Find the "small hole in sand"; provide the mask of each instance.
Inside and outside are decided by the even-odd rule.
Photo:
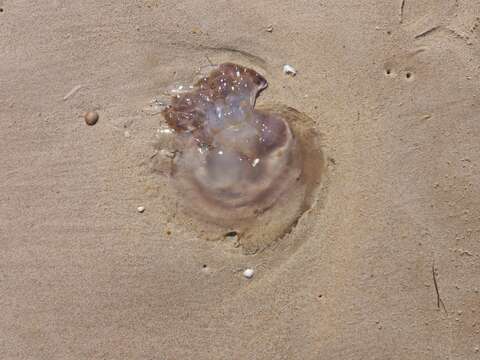
[[[167,235],[171,235],[171,231],[169,230],[167,231],[166,232]]]
[[[0,13],[4,11],[4,9],[2,8],[0,8]]]
[[[411,78],[412,74],[409,72],[406,73],[406,78],[409,79]]]
[[[227,233],[224,236],[228,238],[230,237],[234,237],[238,236],[238,233],[235,231],[231,231]]]
[[[206,266],[208,265],[204,264],[202,266],[204,269],[208,267]]]
[[[391,74],[391,70],[389,69],[387,69],[386,72],[387,75],[390,75]]]

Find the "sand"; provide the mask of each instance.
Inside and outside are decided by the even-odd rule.
[[[459,0],[393,1],[175,1],[140,0],[127,2],[2,0],[0,4],[0,76],[1,134],[0,149],[0,359],[471,359],[480,358],[480,109],[479,86],[480,52],[480,7],[476,1]],[[161,117],[141,110],[169,84],[190,79],[193,70],[215,62],[232,61],[255,68],[267,77],[269,86],[258,102],[276,101],[295,108],[312,118],[321,137],[327,166],[317,201],[287,237],[256,255],[245,255],[227,241],[207,241],[185,222],[176,221],[182,211],[171,200],[171,192],[146,165]],[[81,114],[95,110],[101,115],[97,125],[87,127]],[[296,77],[284,76],[282,65],[290,64],[298,70]],[[241,274],[245,268],[255,269],[254,277],[247,281]],[[435,268],[439,302],[431,267]]]

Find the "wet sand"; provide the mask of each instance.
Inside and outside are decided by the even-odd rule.
[[[0,239],[0,359],[473,359],[480,356],[480,124],[479,120],[480,6],[473,1],[363,1],[358,4],[346,0],[308,1],[203,2],[143,1],[105,3],[90,0],[73,3],[62,0],[41,2],[2,0],[0,4],[0,102],[1,106]],[[190,80],[193,70],[229,60],[256,69],[270,82],[258,104],[274,102],[293,107],[313,119],[323,146],[326,168],[317,200],[286,237],[256,255],[245,255],[229,241],[207,241],[208,234],[198,234],[176,203],[170,189],[148,166],[161,116],[147,114],[143,108],[172,82]],[[81,114],[95,109],[101,117],[95,126],[86,126]],[[283,64],[293,65],[299,72],[293,77],[283,75]],[[241,274],[246,267],[255,269],[255,276],[248,281]]]

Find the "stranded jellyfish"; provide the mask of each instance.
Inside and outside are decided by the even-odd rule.
[[[290,230],[304,211],[310,207],[314,199],[314,190],[318,184],[323,161],[319,145],[314,142],[315,134],[311,120],[294,109],[278,105],[260,108],[255,107],[257,95],[268,86],[266,79],[254,70],[231,63],[220,65],[207,76],[203,77],[186,91],[173,96],[169,105],[163,111],[164,118],[173,134],[173,144],[175,155],[171,163],[171,176],[184,208],[191,211],[199,221],[220,234],[233,230],[238,233],[240,243],[247,252],[254,252],[264,248]]]

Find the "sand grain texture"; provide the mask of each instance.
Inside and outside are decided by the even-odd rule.
[[[0,139],[0,359],[19,359],[476,359],[480,342],[480,108],[479,85],[480,49],[480,7],[476,1],[405,1],[373,1],[326,0],[322,1],[172,1],[140,0],[128,2],[4,0],[0,2]],[[260,254],[247,257],[226,242],[203,241],[186,226],[176,226],[176,204],[169,201],[169,191],[144,165],[154,149],[150,146],[160,118],[143,113],[142,108],[163,88],[177,80],[188,79],[194,69],[211,62],[235,61],[263,72],[270,84],[261,101],[276,101],[298,109],[314,119],[321,134],[328,165],[322,196],[289,236]],[[448,313],[438,308],[431,265],[435,264],[440,294]],[[97,111],[101,118],[95,126],[86,126],[82,116],[87,111]],[[294,78],[282,74],[283,64],[291,64],[299,71]],[[254,279],[243,279],[242,269],[255,268]],[[79,84],[81,88],[64,101],[64,97]],[[145,213],[138,214],[137,206],[145,206]]]

